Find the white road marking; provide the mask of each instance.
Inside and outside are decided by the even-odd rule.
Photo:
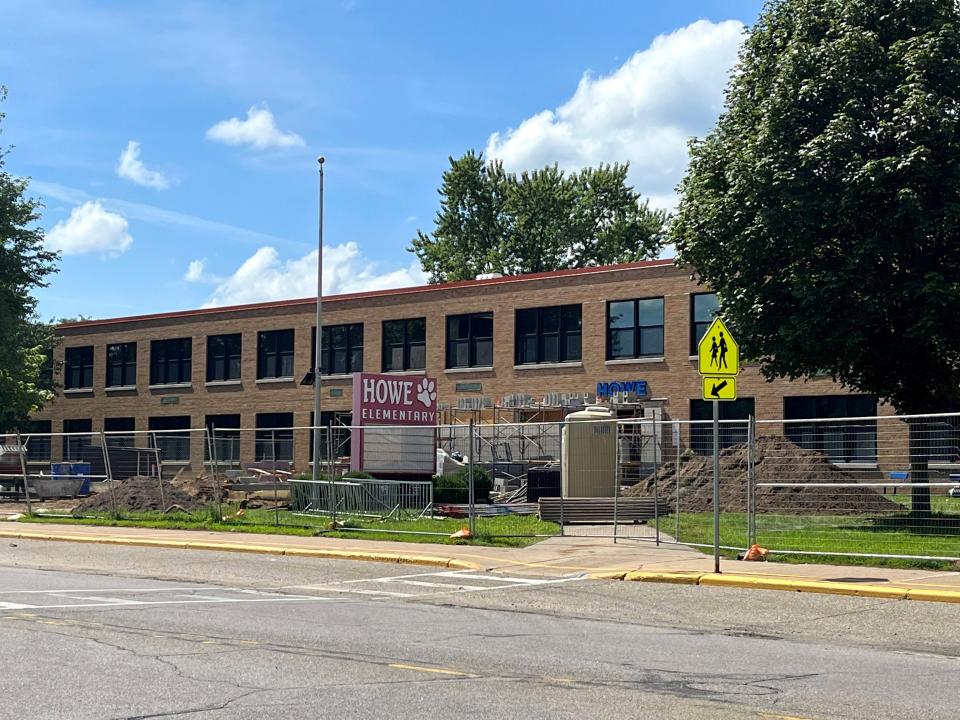
[[[363,595],[386,596],[404,598],[416,597],[416,594],[397,592],[359,589],[336,587],[332,586],[326,587],[320,587],[315,588],[323,591]]]
[[[0,610],[5,610],[24,609],[33,608],[34,606],[26,604],[22,604],[9,602],[0,602]]]
[[[486,586],[466,585],[462,584],[452,585],[448,583],[442,583],[423,581],[400,579],[388,581],[394,583],[399,583],[413,586],[424,587],[463,590],[480,590],[491,589],[490,586]]]
[[[149,588],[127,588],[105,589],[98,588],[76,589],[57,589],[35,590],[0,590],[0,594],[41,594],[64,593],[78,594],[97,593],[139,593],[162,592],[189,591],[203,589],[199,586],[191,586],[193,587]]]

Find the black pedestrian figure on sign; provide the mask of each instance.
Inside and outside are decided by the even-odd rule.
[[[727,349],[728,351],[727,344],[722,331],[720,331],[719,350],[719,361],[718,368],[728,368],[726,359]]]
[[[711,352],[710,367],[712,368],[718,361],[718,350],[719,350],[717,342],[715,335],[712,339],[710,351]]]

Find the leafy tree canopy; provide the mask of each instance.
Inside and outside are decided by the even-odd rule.
[[[445,171],[440,189],[441,202],[432,236],[419,231],[410,248],[434,283],[474,278],[481,273],[497,272],[508,275],[617,263],[655,257],[663,242],[665,212],[651,209],[627,183],[628,165],[603,165],[568,174],[553,166],[520,175],[505,172],[500,161],[486,163],[482,155],[472,151],[457,159],[450,158],[450,168]]]
[[[936,411],[956,407],[960,399],[960,105],[960,11],[954,0],[780,0],[768,3],[746,39],[728,90],[725,109],[711,134],[691,144],[691,165],[680,187],[682,195],[672,233],[679,263],[692,265],[699,279],[719,292],[725,316],[735,324],[745,354],[760,361],[765,376],[798,378],[826,371],[844,385],[874,394],[902,412]]]
[[[28,180],[14,177],[5,171],[5,159],[10,150],[0,148],[0,339],[0,430],[14,428],[21,424],[51,396],[52,384],[48,363],[49,351],[52,346],[52,326],[37,321],[35,299],[31,294],[33,290],[46,285],[45,277],[56,271],[57,254],[43,249],[43,230],[38,226],[40,202],[25,197]],[[6,97],[6,88],[0,85],[0,102]]]

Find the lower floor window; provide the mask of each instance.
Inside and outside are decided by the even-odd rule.
[[[240,438],[241,416],[237,414],[228,414],[224,415],[206,415],[207,440],[205,444],[205,460],[209,462],[215,461],[219,464],[238,464],[240,460]]]
[[[352,414],[335,411],[321,411],[319,427],[320,431],[320,446],[319,451],[321,462],[327,462],[332,458],[349,457],[351,452],[351,434]],[[309,454],[310,462],[314,460],[314,430],[311,429]],[[312,429],[314,425],[314,413],[312,411],[309,418]],[[327,427],[330,427],[330,440],[327,439]]]
[[[191,420],[190,416],[163,416],[159,417],[149,417],[148,426],[153,444],[160,452],[161,462],[167,461],[182,462],[190,460],[190,443],[191,435],[190,430]]]
[[[261,413],[256,415],[255,460],[259,462],[286,461],[293,461],[293,413]]]
[[[720,413],[719,444],[721,449],[748,441],[748,419],[755,414],[754,398],[741,398],[735,401],[719,402]],[[700,400],[690,400],[690,418],[692,422],[690,430],[690,447],[696,453],[702,455],[711,455],[713,450],[713,411],[712,402]]]
[[[785,433],[788,439],[803,448],[821,452],[834,462],[846,462],[875,463],[877,459],[877,423],[876,419],[877,403],[875,397],[864,395],[830,395],[822,396],[786,397],[784,403]],[[845,418],[866,418],[849,420]]]

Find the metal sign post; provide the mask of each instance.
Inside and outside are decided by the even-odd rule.
[[[720,523],[719,500],[719,478],[720,474],[719,459],[719,401],[713,401],[713,522],[714,544],[714,572],[720,574]]]
[[[735,401],[737,397],[736,377],[740,370],[739,345],[719,315],[713,321],[698,344],[698,372],[703,378],[703,400],[713,402],[713,496],[714,572],[720,574],[720,461],[719,457],[720,443],[720,401]]]

